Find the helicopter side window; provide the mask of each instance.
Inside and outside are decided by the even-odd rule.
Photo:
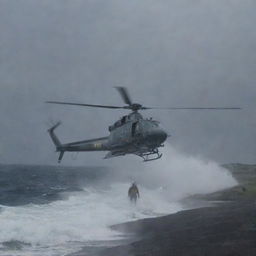
[[[131,134],[132,132],[132,137],[136,136],[135,135],[138,122],[134,122],[132,125],[132,129]]]
[[[121,125],[125,124],[126,120],[126,116],[123,116],[121,120]]]

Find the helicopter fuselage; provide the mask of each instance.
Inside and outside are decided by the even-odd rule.
[[[106,145],[110,151],[122,151],[125,147],[125,152],[130,153],[145,153],[153,150],[161,146],[164,141],[166,140],[167,136],[166,132],[161,128],[159,122],[155,121],[151,119],[144,119],[141,114],[135,112],[123,117],[113,125],[109,127],[110,134]]]
[[[109,151],[105,157],[105,158],[109,158],[129,154],[134,154],[140,156],[146,161],[152,160],[160,158],[161,156],[158,152],[158,147],[162,146],[167,137],[167,133],[161,128],[159,122],[151,119],[144,119],[141,114],[135,111],[128,115],[124,116],[119,120],[109,127],[110,136],[89,140],[79,141],[65,144],[61,144],[54,132],[59,123],[50,129],[49,130],[50,135],[56,147],[56,151],[60,152],[59,162],[62,158],[65,151],[70,152],[97,151]],[[152,155],[157,155],[152,159],[148,157]]]

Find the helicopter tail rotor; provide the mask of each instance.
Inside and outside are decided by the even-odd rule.
[[[49,129],[48,131],[53,142],[56,147],[56,151],[59,152],[60,152],[59,158],[58,159],[59,164],[62,159],[65,151],[65,149],[64,151],[62,145],[60,141],[56,135],[54,131],[61,123],[62,122],[57,122],[54,126]]]
[[[59,140],[55,133],[54,134],[54,130],[62,123],[60,122],[56,123],[53,127],[51,127],[48,131],[53,142],[56,147],[57,148],[61,146],[62,145]]]

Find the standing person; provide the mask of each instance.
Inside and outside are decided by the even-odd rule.
[[[140,197],[139,191],[137,186],[135,182],[134,181],[128,191],[128,195],[130,199],[130,201],[136,204],[137,199]]]

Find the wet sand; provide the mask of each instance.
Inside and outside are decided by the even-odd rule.
[[[160,256],[175,255],[186,256],[191,255],[214,256],[218,255],[235,256],[256,255],[256,204],[250,200],[246,202],[239,202],[222,204],[216,207],[210,207],[184,211],[179,213],[163,217],[151,219],[147,219],[131,223],[114,226],[118,230],[135,233],[141,240],[125,246],[120,246],[113,248],[105,249],[100,255],[110,256],[121,255],[126,256],[135,255]]]

